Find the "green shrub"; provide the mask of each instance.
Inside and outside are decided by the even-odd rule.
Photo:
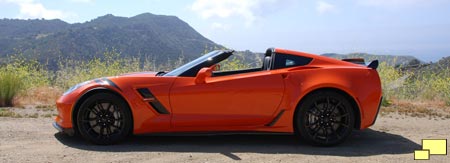
[[[9,58],[7,58],[8,64],[0,66],[0,106],[12,106],[14,97],[19,93],[19,91],[50,84],[49,72],[40,64],[36,61],[25,60],[24,58],[20,57],[22,55],[14,55]]]
[[[412,70],[402,71],[392,66],[389,66],[384,62],[379,65],[379,72],[382,83],[383,90],[383,94],[387,105],[394,99],[417,101],[441,101],[450,106],[450,69],[446,68],[437,70],[426,68],[418,70]]]
[[[23,86],[22,83],[23,85],[22,79],[14,72],[5,68],[1,68],[0,71],[0,107],[9,106],[13,106],[13,99],[18,92],[20,91]]]
[[[85,61],[69,60],[60,61],[59,66],[59,70],[56,71],[55,85],[61,88],[66,89],[78,83],[89,80],[102,77],[119,75],[125,73],[143,71],[139,59],[133,58],[120,58],[120,54],[114,51],[104,52],[104,58],[96,58],[89,61]],[[151,66],[150,64],[146,64],[143,68],[147,68]]]
[[[144,61],[137,58],[124,58],[117,52],[113,49],[104,53],[103,58],[97,58],[87,61],[64,59],[60,60],[58,70],[54,71],[48,71],[44,65],[36,61],[23,59],[20,55],[14,55],[2,61],[5,65],[0,65],[0,106],[12,106],[14,97],[18,94],[27,93],[24,91],[36,88],[51,88],[66,89],[78,83],[100,77],[113,76],[131,72],[169,70],[181,66],[185,61],[183,57],[172,61],[169,60],[165,63],[157,65],[146,59]],[[382,103],[384,107],[396,102],[396,100],[425,101],[439,101],[450,106],[450,68],[431,69],[425,68],[414,70],[407,70],[403,71],[383,61],[378,68],[382,84],[384,99]],[[222,71],[252,68],[249,63],[245,62],[245,58],[241,55],[235,55],[220,64]]]
[[[239,70],[251,68],[248,64],[246,64],[242,61],[236,57],[235,56],[231,56],[231,57],[224,61],[220,63],[221,69],[221,71],[228,71]]]

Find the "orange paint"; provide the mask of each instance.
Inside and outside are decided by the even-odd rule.
[[[374,122],[382,95],[380,80],[377,71],[367,67],[322,56],[281,49],[275,49],[275,53],[281,53],[312,58],[311,62],[306,65],[266,71],[265,70],[222,76],[210,76],[213,67],[202,68],[196,77],[157,76],[153,73],[141,73],[129,74],[107,78],[117,86],[93,81],[60,98],[57,102],[58,114],[55,120],[62,128],[72,128],[74,123],[72,119],[77,101],[86,93],[94,89],[102,88],[111,90],[124,98],[130,107],[133,116],[134,134],[166,132],[246,131],[279,132],[293,133],[294,129],[293,123],[295,111],[300,101],[312,91],[323,88],[331,88],[338,89],[348,94],[355,101],[360,113],[360,129],[368,128]],[[150,99],[159,101],[170,114],[160,114],[149,104],[149,100],[142,97],[136,89],[147,88],[154,95],[155,99]],[[268,126],[282,110],[285,111],[273,125]]]

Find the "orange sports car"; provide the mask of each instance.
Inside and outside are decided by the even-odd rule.
[[[298,134],[299,138],[316,145],[328,146],[343,142],[351,133],[353,129],[365,129],[375,123],[382,99],[382,92],[379,75],[376,70],[379,61],[372,61],[369,65],[365,65],[363,60],[353,59],[341,60],[300,52],[275,48],[271,48],[266,51],[262,66],[257,68],[228,71],[220,71],[218,65],[233,54],[233,50],[219,50],[213,51],[169,72],[146,72],[126,74],[119,76],[101,78],[77,84],[65,92],[57,101],[58,114],[53,125],[57,130],[71,135],[76,134],[96,144],[112,144],[122,140],[131,134],[170,133],[202,133],[206,132],[223,133],[260,132]]]

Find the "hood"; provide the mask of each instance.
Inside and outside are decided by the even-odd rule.
[[[158,73],[156,72],[152,72],[148,71],[150,72],[138,72],[128,73],[120,75],[118,76],[123,77],[153,77]]]

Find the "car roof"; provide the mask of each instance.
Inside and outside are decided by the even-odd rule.
[[[291,50],[284,49],[280,48],[273,48],[275,53],[279,53],[295,55],[311,58],[313,58],[313,61],[309,64],[314,65],[333,66],[347,66],[363,68],[368,68],[365,66],[361,65],[344,61],[329,57],[319,55],[315,54],[308,53]]]

